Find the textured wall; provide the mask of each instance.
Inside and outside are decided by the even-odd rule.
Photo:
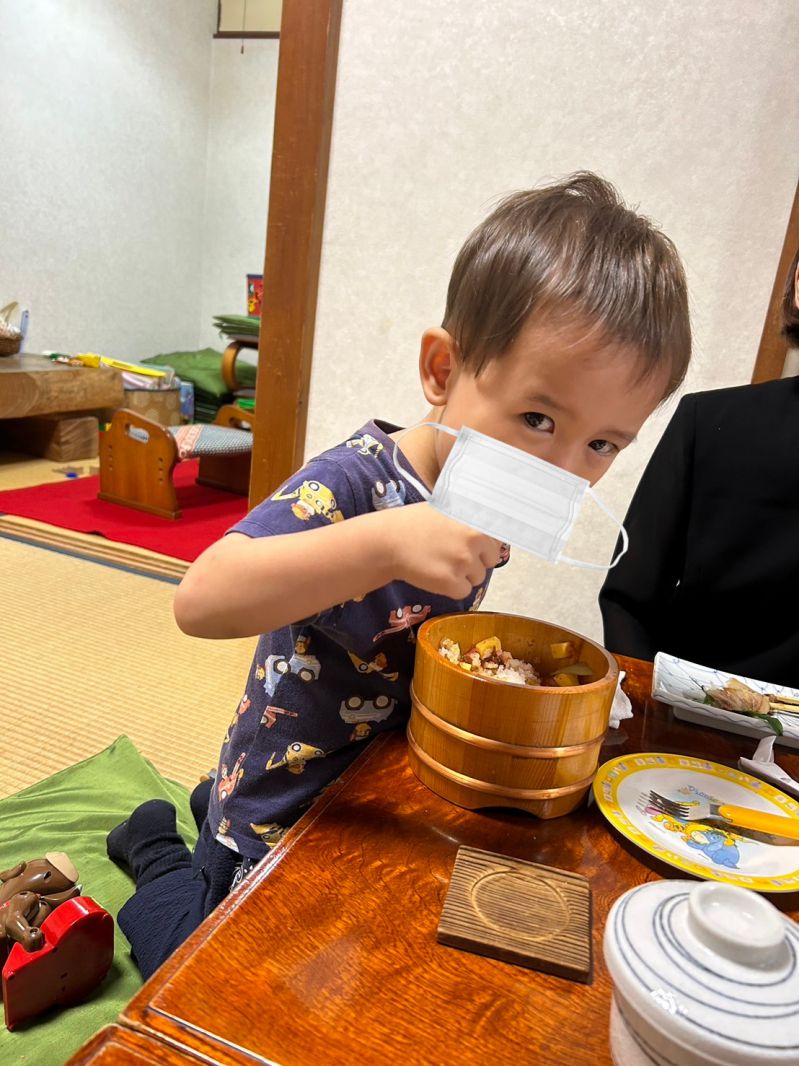
[[[345,0],[309,419],[308,454],[333,443],[372,415],[409,423],[425,411],[415,368],[421,330],[440,322],[452,258],[468,232],[502,194],[581,168],[594,169],[616,183],[629,203],[656,220],[676,242],[685,260],[691,288],[697,356],[686,387],[695,390],[746,382],[750,377],[799,169],[799,102],[795,70],[799,47],[799,8],[782,0],[720,4],[712,0],[680,0],[664,5],[623,0],[508,0],[496,5],[423,0],[396,3]],[[595,636],[601,632],[596,597],[601,578],[589,572],[540,564],[517,553],[512,565],[497,576],[485,606],[553,619]],[[655,417],[598,487],[606,501],[621,514],[674,404]],[[612,525],[588,504],[569,547],[572,555],[606,561],[616,540]]]
[[[200,262],[210,71],[210,45],[216,17],[215,0],[29,0],[0,0],[0,202],[2,206],[2,242],[0,246],[0,303],[15,298],[32,311],[27,349],[94,350],[114,356],[140,356],[196,344],[200,309]]]
[[[214,313],[246,313],[246,274],[262,272],[263,267],[271,160],[274,108],[279,41],[272,39],[245,40],[243,55],[239,40],[223,39],[212,41],[212,64],[202,245],[203,251],[200,346],[219,346],[223,344],[211,325]]]
[[[143,357],[166,351],[224,343],[210,326],[213,313],[246,311],[246,274],[263,270],[278,46],[276,39],[247,41],[215,40],[216,0],[28,1],[0,0],[0,306],[14,298],[32,311],[27,350],[93,350],[117,357]]]

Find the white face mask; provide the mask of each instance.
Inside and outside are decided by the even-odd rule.
[[[455,436],[456,441],[445,462],[432,493],[400,465],[396,441],[394,448],[394,464],[431,505],[445,515],[495,538],[555,563],[564,562],[576,566],[606,571],[614,566],[628,549],[628,536],[623,526],[593,492],[588,481],[536,457],[465,426],[458,431],[437,423],[421,423]],[[620,529],[623,547],[609,565],[573,559],[562,553],[574,525],[586,492]]]

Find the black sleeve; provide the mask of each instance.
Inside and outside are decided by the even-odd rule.
[[[696,414],[696,395],[689,395],[683,398],[649,461],[631,503],[624,523],[629,536],[629,550],[608,574],[598,597],[604,625],[604,643],[610,651],[650,661],[659,649],[659,632],[665,609],[674,597],[685,563],[685,549],[693,488],[693,466]]]

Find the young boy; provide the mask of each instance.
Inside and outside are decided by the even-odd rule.
[[[497,541],[442,515],[425,502],[410,478],[432,488],[452,445],[451,437],[424,425],[406,431],[376,420],[360,428],[347,441],[311,461],[193,564],[175,595],[178,625],[189,635],[220,638],[262,634],[240,704],[228,728],[206,815],[197,789],[192,800],[202,830],[193,858],[176,832],[174,808],[160,800],[144,804],[108,836],[109,856],[130,866],[138,888],[118,916],[143,975],[148,977],[380,730],[402,726],[407,719],[416,625],[429,616],[477,608],[504,549]],[[557,184],[510,196],[470,235],[454,264],[443,325],[423,333],[419,363],[422,390],[431,409],[424,418],[451,427],[469,426],[596,483],[650,414],[683,380],[691,347],[685,277],[673,244],[647,221],[623,206],[611,185],[585,172]]]

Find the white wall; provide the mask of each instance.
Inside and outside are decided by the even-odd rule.
[[[14,298],[32,311],[27,350],[96,351],[112,356],[140,358],[171,350],[225,345],[210,325],[213,313],[246,311],[246,274],[263,270],[278,44],[278,40],[247,40],[243,56],[239,40],[214,40],[217,0],[0,0],[0,307]]]
[[[211,322],[215,313],[246,313],[246,275],[263,271],[270,174],[279,40],[247,39],[242,54],[239,40],[219,39],[211,43],[211,83],[202,245],[203,251],[199,346],[224,347]]]
[[[465,4],[452,0],[345,0],[310,404],[308,453],[317,452],[376,414],[406,424],[425,411],[415,369],[421,330],[440,323],[451,262],[466,235],[501,195],[580,168],[594,169],[617,184],[626,200],[657,221],[682,250],[691,285],[696,353],[687,388],[694,390],[746,382],[753,364],[799,170],[799,97],[795,67],[799,48],[799,7],[783,1],[674,0],[668,4],[626,0],[508,0],[500,4]],[[602,633],[595,598],[602,579],[588,572],[536,563],[517,552],[512,566],[497,575],[485,606],[553,619],[596,637]],[[674,403],[653,420],[598,488],[621,515]],[[588,507],[569,553],[606,562],[616,539],[611,525]]]
[[[210,69],[210,45],[216,17],[216,0],[5,0],[0,0],[0,197],[2,220],[0,256],[0,304],[15,298],[32,311],[27,350],[99,351],[117,357],[145,355],[195,344],[200,304],[200,264]]]

